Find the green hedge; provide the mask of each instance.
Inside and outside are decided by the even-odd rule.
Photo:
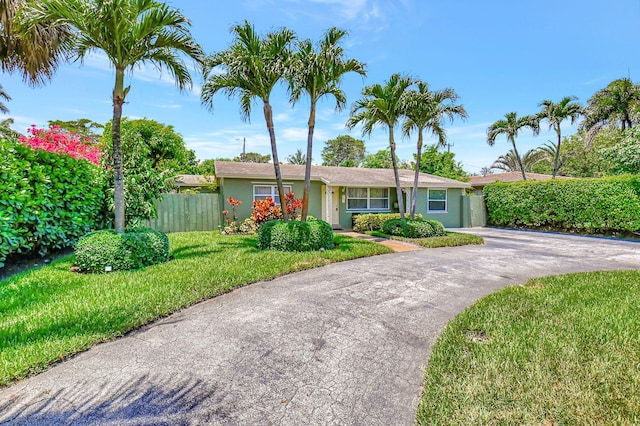
[[[391,219],[384,223],[382,228],[382,232],[389,235],[401,236],[407,238],[426,238],[439,236],[443,236],[446,234],[444,226],[441,222],[434,220],[430,220],[416,219],[412,220],[408,219]]]
[[[488,214],[488,223],[493,226],[516,227],[590,233],[604,233],[631,232],[640,230],[640,176],[621,176],[606,178],[539,181],[528,181],[512,183],[496,183],[485,186],[484,193]]]
[[[258,235],[258,248],[282,251],[297,251],[299,252],[333,248],[333,231],[330,224],[324,221],[316,220],[304,222],[298,221],[291,221],[273,220],[265,223],[260,229]]]
[[[102,224],[103,220],[102,210],[104,193],[100,169],[94,165],[84,160],[77,160],[67,155],[61,155],[41,150],[35,151],[17,142],[0,139],[0,268],[9,255],[36,253],[43,256],[50,251],[72,246],[83,235]]]
[[[169,259],[169,244],[168,237],[164,233],[147,228],[137,228],[127,229],[125,233],[117,234],[112,230],[103,230],[90,233],[80,239],[76,245],[75,256],[75,265],[85,272],[105,272],[105,267],[111,267],[111,271],[122,270],[130,270],[165,262]]]
[[[354,216],[354,221],[353,230],[357,232],[374,231],[381,230],[384,223],[392,219],[400,219],[400,213],[370,213],[368,214],[360,214]],[[422,214],[415,214],[415,219],[422,219]]]

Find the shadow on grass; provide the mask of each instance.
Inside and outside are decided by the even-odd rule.
[[[225,395],[210,383],[197,379],[181,379],[174,377],[164,377],[144,375],[135,380],[125,377],[112,377],[101,383],[78,381],[49,393],[45,391],[37,394],[9,396],[0,401],[0,424],[26,425],[37,424],[141,424],[167,425],[172,424],[188,424],[198,420],[204,424],[223,422],[229,418],[233,407],[225,407],[224,402]]]

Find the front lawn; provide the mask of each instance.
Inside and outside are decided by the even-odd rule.
[[[194,233],[169,234],[173,261],[136,271],[93,275],[70,272],[73,256],[68,256],[40,269],[23,273],[0,282],[0,386],[42,371],[51,364],[64,359],[97,343],[111,339],[197,302],[223,293],[246,284],[269,279],[292,272],[356,258],[392,252],[379,244],[339,235],[334,238],[338,248],[321,252],[300,253],[261,251],[256,249],[257,237],[237,236],[223,236],[216,233]]]
[[[408,242],[429,248],[450,247],[468,245],[480,245],[485,243],[482,237],[470,234],[463,233],[449,232],[447,231],[445,236],[422,238],[407,238],[399,236],[387,235],[380,231],[371,231],[366,233],[374,236]]]
[[[640,424],[640,271],[617,271],[565,275],[532,280],[523,285],[505,289],[484,298],[455,318],[446,328],[434,347],[426,374],[424,394],[417,415],[417,424],[432,425],[446,424],[473,425],[513,424],[568,425],[601,424]]]

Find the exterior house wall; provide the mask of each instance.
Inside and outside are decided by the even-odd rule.
[[[264,184],[275,185],[275,180],[255,179],[223,178],[220,187],[220,202],[221,210],[228,210],[231,219],[231,207],[226,200],[230,197],[241,200],[242,204],[237,207],[237,214],[240,221],[252,216],[253,186],[257,184]],[[447,189],[447,213],[427,213],[427,188],[419,188],[416,209],[416,213],[422,214],[424,218],[434,219],[443,223],[445,227],[463,227],[462,218],[462,197],[464,193],[463,189],[451,188]],[[347,229],[352,227],[353,215],[361,213],[374,213],[378,212],[391,213],[397,213],[398,211],[395,187],[389,187],[389,210],[373,211],[353,211],[347,210],[346,197],[346,186],[338,187],[339,195],[339,210],[340,226]],[[322,189],[324,183],[312,180],[310,197],[309,214],[320,219],[324,218],[322,213],[323,193]],[[304,185],[303,181],[285,179],[283,183],[292,185],[293,191],[298,198],[302,198]]]
[[[236,209],[239,220],[243,220],[251,216],[252,212],[253,196],[253,191],[254,185],[263,184],[276,185],[275,180],[253,179],[224,178],[220,187],[221,200],[220,201],[223,206],[223,210],[228,210],[231,216],[231,205],[226,201],[230,196],[243,202]],[[322,218],[322,212],[321,183],[312,181],[310,193],[309,214],[317,218]],[[304,182],[284,179],[283,183],[286,185],[291,185],[294,193],[298,198],[302,199],[304,190]]]

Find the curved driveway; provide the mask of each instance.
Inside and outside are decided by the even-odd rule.
[[[602,239],[489,229],[472,229],[486,239],[486,245],[424,250],[392,254],[335,264],[248,286],[182,311],[120,339],[96,347],[37,376],[0,391],[0,423],[19,424],[311,424],[412,425],[423,382],[423,371],[433,342],[449,320],[481,296],[532,277],[579,271],[640,268],[640,244]]]

